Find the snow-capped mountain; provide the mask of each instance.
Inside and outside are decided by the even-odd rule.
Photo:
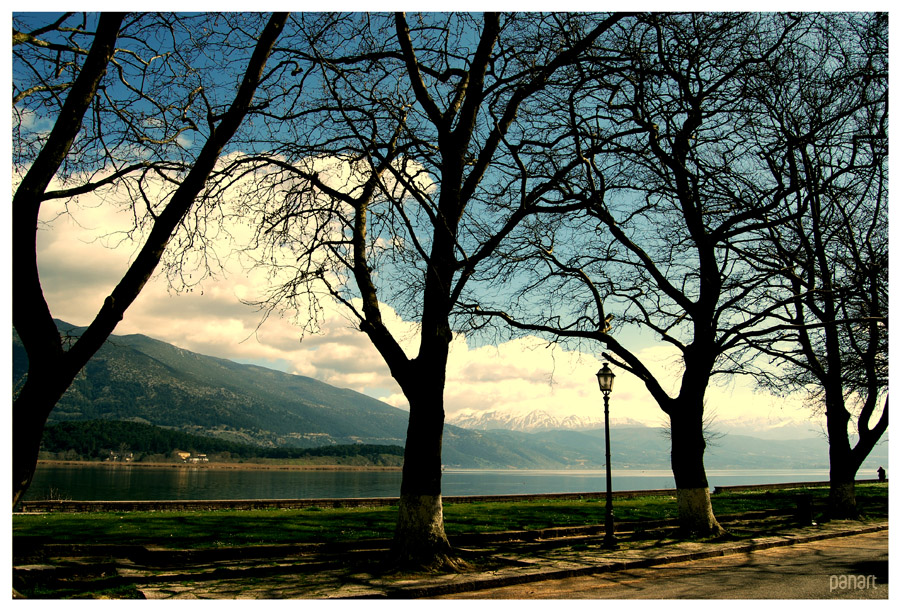
[[[524,414],[495,411],[485,412],[462,412],[447,419],[448,424],[468,429],[483,430],[500,429],[527,432],[558,430],[588,430],[604,427],[603,417],[585,417],[574,415],[558,417],[542,410],[535,410]],[[644,424],[628,418],[612,418],[609,423],[616,426],[645,426]]]
[[[713,419],[710,428],[715,431],[726,434],[743,435],[765,439],[780,440],[819,438],[825,438],[824,417],[816,417],[812,416],[807,420],[800,420],[777,417],[750,417],[738,419]]]

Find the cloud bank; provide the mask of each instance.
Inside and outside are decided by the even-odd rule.
[[[407,403],[377,351],[338,304],[324,303],[316,333],[302,332],[303,313],[267,316],[242,302],[260,297],[268,283],[264,270],[246,271],[233,259],[221,259],[220,277],[204,279],[186,291],[173,291],[162,272],[151,280],[118,326],[116,334],[141,333],[199,353],[272,367],[362,392],[404,409]],[[445,393],[445,408],[448,418],[461,413],[502,411],[522,414],[539,409],[559,417],[573,416],[601,417],[602,401],[594,375],[603,363],[597,355],[562,349],[535,337],[525,337],[490,346],[470,347],[463,336],[452,343]],[[42,212],[43,225],[38,237],[38,255],[43,288],[54,316],[77,325],[87,325],[125,270],[138,245],[121,237],[134,225],[130,210],[103,204],[96,198],[87,197],[64,213],[48,205]],[[805,418],[809,415],[792,405],[738,385],[725,388],[710,387],[707,408],[721,418]],[[653,425],[665,425],[666,419],[639,380],[619,370],[612,402],[613,415]],[[411,356],[416,348],[416,325],[400,318],[389,306],[383,306],[386,320]],[[662,346],[648,346],[639,353],[663,379],[677,380],[669,364],[672,355]]]

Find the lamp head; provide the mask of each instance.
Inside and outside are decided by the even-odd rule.
[[[602,368],[596,373],[601,392],[605,395],[609,395],[612,391],[615,375],[608,366],[608,363],[604,363]]]

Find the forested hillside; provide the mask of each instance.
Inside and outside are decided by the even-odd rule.
[[[333,387],[313,379],[194,353],[142,335],[112,336],[90,361],[51,413],[49,422],[96,420],[135,421],[238,442],[276,447],[314,447],[323,445],[365,443],[403,445],[407,426],[406,412],[352,390]],[[26,370],[27,357],[14,332],[13,343],[13,385],[19,384]],[[58,320],[62,334],[78,335],[81,330]]]
[[[189,453],[194,456],[203,455],[214,461],[249,461],[257,459],[304,459],[327,458],[338,464],[352,463],[385,466],[396,466],[402,464],[403,447],[394,445],[351,444],[308,448],[268,448],[179,432],[139,423],[116,421],[84,421],[52,424],[45,429],[42,446],[42,457],[47,458],[85,460],[102,460],[144,462],[159,462],[179,460],[178,452]]]

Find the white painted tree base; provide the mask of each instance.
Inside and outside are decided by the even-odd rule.
[[[706,536],[711,535],[715,536],[724,533],[724,529],[718,524],[712,509],[709,488],[699,488],[677,489],[677,502],[679,521],[682,529],[688,533]]]

